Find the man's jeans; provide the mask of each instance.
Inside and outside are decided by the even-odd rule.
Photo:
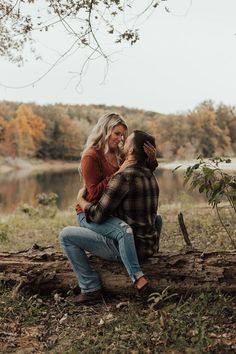
[[[101,224],[92,223],[87,223],[84,212],[78,215],[78,221],[82,227],[69,226],[64,228],[60,234],[60,241],[65,253],[69,259],[77,278],[82,292],[90,292],[101,288],[100,280],[98,275],[91,267],[85,251],[88,251],[101,258],[112,261],[122,261],[126,268],[129,275],[133,282],[143,275],[137,257],[132,230],[127,224],[118,218],[114,217],[111,217]],[[162,223],[161,217],[158,214],[156,222],[157,229],[160,235]]]

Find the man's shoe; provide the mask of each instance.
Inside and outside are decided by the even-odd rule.
[[[155,291],[152,286],[148,283],[140,289],[138,289],[138,293],[141,297],[142,298],[144,299],[142,300],[147,300],[151,294],[155,292]]]
[[[103,300],[103,294],[101,290],[100,289],[92,292],[81,293],[77,296],[74,297],[70,299],[74,304],[91,304],[104,301]]]

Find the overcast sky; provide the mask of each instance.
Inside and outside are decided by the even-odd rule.
[[[101,84],[104,77],[105,63],[100,60],[92,62],[83,78],[82,87],[79,93],[75,90],[77,79],[71,80],[74,72],[79,72],[86,53],[78,52],[59,65],[42,80],[35,85],[22,89],[6,89],[0,85],[0,100],[31,102],[43,104],[57,102],[79,104],[103,104],[145,109],[165,113],[183,112],[192,109],[202,101],[210,99],[217,103],[223,102],[228,105],[236,105],[236,0],[170,0],[162,3],[140,29],[141,41],[131,48],[124,49],[113,57],[114,61],[110,66],[105,82]],[[37,47],[43,58],[42,61],[31,60],[21,69],[0,59],[0,83],[9,86],[23,86],[35,80],[49,68],[49,64],[53,62],[55,54],[52,49],[62,52],[65,47],[67,37],[60,31],[37,37]],[[170,9],[170,13],[165,10],[165,5]]]

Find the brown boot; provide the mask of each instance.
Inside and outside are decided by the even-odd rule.
[[[79,295],[74,297],[70,299],[74,304],[91,304],[104,301],[103,300],[103,294],[101,289],[94,291],[91,292],[81,293]]]
[[[135,282],[135,286],[137,290],[139,295],[143,298],[147,299],[148,298],[150,294],[154,292],[154,290],[151,286],[148,280],[143,276],[142,276]]]
[[[147,279],[143,276],[140,277],[140,278],[136,280],[134,284],[138,291],[139,291],[143,288],[147,286],[149,283]]]

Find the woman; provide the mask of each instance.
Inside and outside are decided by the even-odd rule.
[[[127,125],[123,118],[116,113],[109,113],[100,118],[89,136],[82,155],[81,166],[81,171],[83,176],[85,188],[84,198],[90,202],[97,202],[102,195],[109,181],[115,173],[120,172],[129,166],[129,162],[123,162],[122,149],[122,145],[127,136]],[[78,203],[76,209],[78,220],[81,227],[81,235],[86,233],[85,228],[93,231],[112,241],[111,247],[117,247],[118,253],[130,276],[137,289],[141,292],[147,288],[148,282],[140,268],[135,248],[134,239],[131,228],[125,223],[117,217],[110,217],[100,225],[93,222],[88,223],[84,213]],[[145,144],[144,148],[149,157],[148,167],[154,170],[157,166],[157,162],[155,156],[156,148],[149,144]],[[81,284],[81,279],[78,278],[81,290],[85,293],[90,291],[86,289],[89,285],[84,278],[84,284]],[[98,280],[94,284],[91,293],[101,288]]]
[[[84,150],[82,153],[81,170],[83,177],[86,190],[85,199],[90,202],[94,202],[99,200],[109,181],[115,173],[121,172],[123,170],[128,167],[128,163],[123,161],[122,146],[127,136],[128,128],[124,119],[116,113],[108,113],[101,117],[96,124],[87,140]],[[156,158],[156,148],[148,143],[144,145],[144,150],[148,156],[148,160],[147,162],[148,166],[151,170],[155,170],[158,164]],[[78,217],[78,221],[80,222],[82,210],[78,203],[76,206],[76,210]]]

